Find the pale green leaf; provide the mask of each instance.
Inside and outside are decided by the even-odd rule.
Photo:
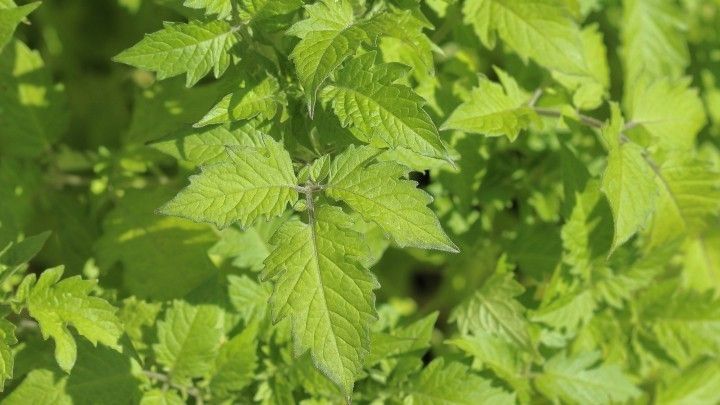
[[[251,323],[242,332],[222,345],[216,358],[211,373],[210,388],[215,396],[223,397],[241,390],[253,380],[254,372],[258,362],[256,350],[257,350],[257,341],[258,327],[257,323]]]
[[[658,192],[655,181],[655,174],[652,168],[646,160],[645,151],[638,145],[630,141],[625,141],[620,139],[623,121],[618,112],[615,108],[610,124],[604,128],[603,133],[608,142],[609,147],[608,162],[602,177],[602,191],[606,195],[612,211],[614,220],[614,233],[611,251],[613,251],[645,226],[655,208],[655,203]]]
[[[367,251],[363,248],[361,236],[349,229],[348,217],[336,208],[325,206],[311,210],[310,224],[294,220],[288,221],[278,230],[274,239],[276,247],[267,259],[263,278],[274,281],[275,287],[270,300],[272,317],[276,321],[289,316],[292,320],[295,354],[299,355],[309,350],[316,367],[341,389],[347,397],[351,394],[354,382],[360,372],[370,344],[370,325],[376,317],[373,290],[379,287],[375,277],[358,264]]]
[[[709,219],[720,214],[720,174],[709,163],[680,157],[676,157],[663,163],[657,173],[657,179],[659,194],[656,211],[650,228],[649,241],[650,246],[657,246],[673,240],[686,234],[692,237],[698,236],[704,229],[711,225]]]
[[[279,83],[275,77],[268,75],[266,78],[258,82],[243,82],[243,87],[233,93],[222,98],[194,127],[203,127],[208,125],[225,123],[253,118],[257,116],[263,119],[269,120],[274,117],[280,105],[285,103],[283,94],[280,90]]]
[[[662,405],[697,404],[708,404],[720,402],[720,392],[717,388],[720,384],[720,364],[713,360],[707,360],[694,366],[678,375],[674,375],[672,379],[659,386],[657,396],[657,403]]]
[[[232,11],[232,0],[185,0],[182,6],[195,9],[204,9],[207,15],[216,15],[218,19],[223,20],[230,16]]]
[[[524,288],[513,277],[512,273],[497,273],[484,283],[482,287],[469,298],[454,309],[449,320],[456,322],[460,330],[464,334],[482,332],[503,337],[521,348],[528,349],[532,347],[527,321],[524,314],[525,308],[514,298],[524,293]]]
[[[212,370],[214,358],[217,354],[223,332],[223,312],[218,307],[211,305],[204,305],[194,306],[182,301],[174,301],[167,311],[163,320],[158,323],[158,343],[152,346],[158,362],[166,370],[173,380],[179,383],[186,383],[191,378],[203,376]]]
[[[95,283],[76,276],[60,280],[65,269],[61,266],[44,271],[35,284],[35,275],[28,276],[23,283],[28,289],[25,299],[29,313],[39,323],[43,338],[53,337],[55,344],[55,357],[61,368],[68,372],[73,368],[77,357],[77,348],[75,340],[68,328],[71,324],[77,332],[95,345],[99,343],[115,348],[122,333],[122,326],[116,314],[117,309],[103,299],[90,295]]]
[[[689,87],[689,80],[683,79],[672,82],[666,79],[658,79],[653,81],[645,80],[637,80],[632,92],[627,92],[626,106],[631,125],[640,126],[646,130],[652,135],[659,146],[669,151],[689,150],[693,148],[697,134],[706,123],[706,118],[702,101],[699,96],[697,90]]]
[[[0,392],[3,392],[5,381],[11,379],[13,376],[14,360],[15,355],[10,347],[18,342],[15,336],[15,325],[8,321],[0,318]]]
[[[331,165],[329,179],[326,190],[330,197],[345,203],[362,216],[365,220],[374,222],[402,248],[407,246],[456,252],[457,248],[444,232],[437,217],[427,206],[432,200],[430,196],[416,187],[415,183],[405,179],[409,169],[392,162],[381,162],[371,163],[377,152],[371,148],[350,146],[345,152],[338,156]]]
[[[296,188],[297,182],[289,155],[282,145],[266,135],[263,139],[264,148],[228,148],[229,160],[220,163],[203,167],[201,173],[190,177],[190,185],[180,192],[176,197],[159,209],[161,214],[178,216],[199,222],[207,222],[223,228],[237,222],[243,227],[250,225],[254,220],[262,216],[271,217],[282,214],[288,205],[297,201],[298,195]]]
[[[513,142],[521,131],[528,128],[532,122],[539,122],[539,116],[526,104],[529,100],[519,90],[506,90],[502,84],[493,82],[485,78],[481,78],[478,86],[471,93],[469,99],[458,107],[450,116],[442,126],[442,130],[458,130],[466,132],[482,134],[488,136],[506,136]],[[517,84],[510,78],[510,86],[517,89]]]
[[[216,78],[220,77],[230,65],[231,59],[229,51],[237,42],[236,29],[224,21],[213,21],[205,23],[194,21],[189,23],[167,23],[164,29],[148,35],[136,45],[114,57],[115,61],[156,72],[160,80],[187,73],[186,86],[191,87],[212,70]]]
[[[543,368],[543,372],[535,379],[535,384],[538,390],[553,401],[561,401],[569,403],[582,403],[605,404],[628,401],[639,396],[640,392],[617,365],[604,364],[594,367],[600,359],[600,354],[591,352],[569,357],[562,353],[557,355],[546,362]]]
[[[450,362],[446,364],[442,358],[438,358],[429,364],[412,383],[410,389],[410,394],[405,403],[415,405],[472,405],[489,403],[496,404],[515,404],[515,395],[491,385],[490,381],[484,379],[471,373],[467,366],[457,362]]]
[[[590,70],[585,59],[580,29],[573,19],[567,6],[561,0],[469,0],[464,4],[463,11],[465,21],[471,24],[484,45],[491,48],[495,46],[497,36],[524,59],[532,59],[541,65],[555,71],[570,75],[587,76]]]
[[[705,355],[715,355],[720,349],[720,300],[714,297],[712,291],[701,293],[680,289],[676,282],[667,282],[659,285],[645,293],[638,302],[639,312],[639,317],[667,354],[681,366],[687,365],[700,356]]]
[[[531,388],[528,380],[524,373],[526,365],[521,352],[512,344],[500,337],[492,335],[483,331],[476,331],[474,336],[468,336],[452,339],[448,342],[473,357],[473,368],[490,369],[499,377],[509,383],[515,390],[520,398],[529,399]]]
[[[272,290],[266,285],[262,285],[246,276],[239,276],[231,275],[227,277],[229,283],[228,290],[229,300],[233,306],[241,315],[247,324],[255,320],[265,319],[266,315],[267,306]]]
[[[353,130],[359,132],[359,138],[376,147],[385,148],[405,147],[422,155],[449,160],[448,152],[430,116],[423,110],[424,100],[405,85],[394,83],[408,71],[399,64],[386,64],[374,65],[375,53],[368,53],[349,62],[335,74],[335,79],[322,94],[324,99],[332,102],[333,110],[344,126],[352,125]]]
[[[228,125],[218,125],[200,129],[189,128],[174,134],[168,138],[159,140],[151,145],[153,147],[178,159],[186,161],[196,165],[200,165],[217,163],[228,159],[227,148],[248,147],[258,147],[262,145],[262,141],[266,128],[259,121],[251,120],[240,124]]]
[[[186,403],[174,390],[168,390],[154,389],[144,393],[143,397],[141,398],[140,405],[185,405]]]
[[[644,77],[651,80],[679,78],[689,63],[690,57],[684,34],[685,24],[683,15],[673,2],[661,0],[623,0],[623,19],[620,25],[622,32],[622,55],[625,68],[626,86],[633,87],[637,81]]]
[[[351,2],[344,0],[323,0],[306,7],[308,17],[304,20],[298,22],[288,30],[287,34],[302,38],[290,55],[295,65],[298,77],[305,91],[310,115],[313,117],[318,91],[327,79],[348,57],[352,56],[360,45],[364,42],[369,42],[370,38],[360,22],[355,19]]]

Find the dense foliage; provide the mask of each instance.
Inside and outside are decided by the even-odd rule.
[[[0,0],[0,403],[5,404],[333,404],[337,403],[410,404],[616,403],[709,404],[720,400],[720,0],[71,0],[28,3]]]

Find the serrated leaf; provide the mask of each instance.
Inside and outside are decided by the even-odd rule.
[[[149,145],[178,159],[186,161],[198,166],[206,164],[218,163],[228,159],[228,148],[261,147],[266,128],[258,121],[252,120],[241,124],[229,125],[220,125],[199,129],[186,129],[172,135],[166,139],[162,139]]]
[[[203,376],[211,370],[214,359],[217,354],[223,332],[223,312],[218,307],[211,305],[202,305],[194,306],[182,301],[173,301],[172,305],[167,311],[163,320],[158,323],[158,343],[152,346],[159,365],[160,363],[175,382],[182,383],[188,382],[191,378]]]
[[[18,24],[24,20],[26,16],[36,9],[41,3],[39,2],[35,2],[15,7],[5,8],[0,8],[0,52],[9,43]]]
[[[678,79],[689,62],[690,58],[685,38],[682,32],[685,24],[682,14],[673,3],[660,0],[623,0],[622,41],[622,55],[625,68],[626,86],[633,87],[637,80],[645,77],[651,80],[662,79]]]
[[[633,398],[640,396],[640,392],[618,366],[603,364],[593,367],[600,359],[600,354],[596,352],[591,352],[568,357],[563,353],[557,355],[546,362],[543,368],[543,372],[535,380],[535,385],[545,396],[554,401],[562,401],[570,403],[582,403],[605,404],[628,401]]]
[[[322,94],[323,99],[330,101],[334,111],[344,126],[352,125],[352,129],[360,133],[360,139],[365,141],[376,147],[385,148],[404,147],[425,156],[449,160],[449,154],[430,116],[423,110],[424,100],[408,87],[394,82],[407,73],[406,68],[396,64],[374,64],[375,54],[369,53],[352,60],[336,73],[335,79]]]
[[[378,283],[370,272],[359,265],[359,261],[367,254],[363,247],[360,235],[350,230],[351,225],[346,215],[336,208],[321,206],[314,211],[308,224],[295,220],[288,221],[278,230],[274,239],[276,248],[266,260],[266,267],[262,274],[263,279],[274,281],[275,288],[270,300],[272,317],[275,322],[289,316],[292,320],[295,354],[299,355],[309,350],[316,367],[343,391],[347,397],[351,394],[354,383],[361,369],[370,344],[370,325],[376,318],[373,289],[378,288]]]
[[[371,350],[365,362],[365,368],[370,367],[385,359],[412,353],[416,353],[418,356],[430,347],[430,341],[439,312],[434,312],[429,315],[409,325],[398,328],[390,333],[380,332],[373,332],[371,339]]]
[[[514,298],[524,292],[524,288],[514,279],[512,273],[497,273],[484,283],[480,289],[453,310],[450,319],[458,324],[461,333],[465,334],[479,332],[483,332],[503,337],[523,349],[531,349],[532,345],[528,328],[528,323],[524,315],[525,308]]]
[[[677,375],[658,387],[657,398],[657,403],[662,405],[669,404],[702,404],[717,403],[720,399],[720,392],[716,387],[720,386],[720,365],[716,362],[712,360],[706,360]]]
[[[255,24],[289,14],[301,8],[303,4],[303,0],[240,0],[241,9],[239,11],[240,18],[245,22],[249,24]]]
[[[140,401],[140,405],[185,405],[186,403],[175,391],[169,390],[154,389],[144,393],[144,394]]]
[[[506,90],[503,85],[491,81],[485,78],[481,78],[478,87],[474,88],[467,101],[460,105],[450,116],[440,129],[447,130],[458,130],[466,132],[482,134],[488,136],[506,136],[513,142],[521,131],[527,128],[534,122],[538,122],[539,118],[532,108],[527,105],[528,100],[520,91]],[[510,78],[512,87],[517,88],[517,84]]]
[[[474,336],[467,336],[447,341],[469,355],[473,357],[473,367],[490,369],[499,377],[507,382],[515,389],[521,400],[529,400],[529,396],[532,391],[528,380],[524,373],[526,363],[522,357],[522,352],[517,351],[514,345],[503,338],[481,331],[476,331]]]
[[[697,236],[706,228],[710,226],[709,219],[720,214],[720,174],[707,162],[677,157],[664,162],[658,170],[656,180],[658,184],[659,195],[656,210],[649,233],[649,246],[657,246],[675,239],[683,235]]]
[[[187,73],[186,86],[191,87],[212,70],[215,77],[220,77],[230,65],[231,59],[229,51],[238,41],[235,28],[223,21],[213,21],[205,23],[193,21],[189,23],[167,23],[164,29],[148,35],[136,45],[114,57],[115,61],[156,72],[160,80]]]
[[[513,1],[497,0],[471,0],[464,3],[463,12],[465,21],[471,24],[484,45],[490,48],[494,48],[497,35],[513,50],[525,59],[529,58],[546,67],[569,75],[587,76],[589,71],[584,55],[581,39],[581,32],[564,3],[558,0],[517,0]]]
[[[644,150],[639,146],[630,141],[621,142],[620,137],[623,121],[616,109],[610,123],[604,130],[604,135],[609,145],[608,163],[603,174],[601,187],[609,202],[614,217],[614,233],[611,252],[625,242],[646,224],[655,207],[655,201],[658,193],[655,182],[655,175],[651,166],[645,161]]]
[[[221,346],[213,367],[210,380],[210,388],[214,395],[221,397],[225,397],[234,392],[240,391],[253,380],[254,372],[257,365],[257,341],[258,327],[257,323],[251,323],[242,332],[225,343]]]
[[[232,11],[232,0],[185,0],[182,6],[195,9],[204,9],[207,15],[216,15],[218,20],[223,20],[230,16]]]
[[[207,222],[223,228],[237,222],[244,228],[261,216],[270,217],[282,214],[288,205],[297,201],[298,195],[296,188],[297,182],[289,155],[282,145],[266,135],[263,139],[264,148],[231,148],[227,150],[229,157],[228,161],[203,167],[201,173],[190,177],[190,185],[180,192],[176,197],[159,209],[161,214],[178,216],[199,222]]]
[[[288,30],[287,34],[302,38],[290,55],[296,67],[298,77],[305,91],[310,116],[313,116],[318,91],[327,79],[348,57],[352,56],[360,45],[364,42],[369,42],[370,38],[359,22],[355,19],[351,2],[344,0],[323,0],[306,7],[308,17],[304,20],[298,22]]]
[[[358,147],[350,146],[346,151],[337,157],[331,166],[326,191],[331,198],[344,202],[365,219],[375,223],[401,247],[409,246],[430,249],[436,249],[451,252],[458,252],[457,248],[444,232],[437,217],[426,205],[433,201],[430,196],[416,187],[414,182],[404,179],[408,172],[407,168],[392,162],[371,162],[378,152],[369,147]]]
[[[636,81],[632,92],[627,92],[626,106],[630,122],[635,126],[640,126],[646,130],[652,135],[659,146],[669,151],[676,152],[682,150],[690,150],[695,143],[695,139],[700,130],[706,124],[706,118],[702,101],[699,96],[697,90],[689,87],[689,80],[684,79],[673,82],[667,79],[658,79],[653,81],[641,80]]]
[[[685,366],[701,355],[712,355],[720,350],[720,300],[713,296],[713,292],[700,293],[682,289],[674,282],[666,282],[654,286],[641,297],[638,303],[640,319],[668,355],[681,366]]]
[[[269,75],[264,79],[255,83],[244,83],[244,87],[237,91],[222,98],[194,127],[202,127],[215,124],[220,124],[253,118],[257,116],[263,119],[268,120],[274,117],[280,105],[285,103],[283,93],[281,93],[278,81],[274,76]]]
[[[247,324],[255,320],[260,320],[265,318],[268,302],[272,292],[268,285],[262,285],[246,276],[236,276],[232,275],[227,277],[229,283],[228,290],[229,300],[233,306],[241,315]]]
[[[512,404],[516,402],[514,394],[511,394],[491,385],[490,381],[484,379],[471,373],[467,366],[457,362],[449,362],[447,365],[441,357],[432,361],[412,383],[410,389],[410,394],[405,403],[415,405],[443,405],[464,404],[471,405],[487,403],[498,404]]]
[[[74,338],[68,329],[69,324],[73,326],[77,332],[95,345],[99,343],[115,348],[122,333],[122,326],[116,314],[116,309],[105,300],[89,295],[96,284],[76,276],[60,280],[65,269],[61,266],[46,270],[40,276],[36,283],[34,275],[28,276],[23,283],[28,289],[25,299],[29,313],[39,323],[43,338],[52,337],[55,342],[55,357],[61,368],[68,373],[73,367],[77,357],[77,346]]]
[[[15,355],[10,347],[18,342],[15,336],[15,325],[8,321],[0,318],[0,392],[3,392],[5,381],[13,378],[14,359]]]

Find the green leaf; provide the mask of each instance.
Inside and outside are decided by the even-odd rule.
[[[436,321],[438,316],[438,312],[434,312],[429,315],[409,325],[397,328],[390,333],[378,332],[373,332],[371,339],[371,350],[365,362],[365,367],[371,367],[383,360],[398,356],[414,353],[420,354],[430,347],[430,342]]]
[[[466,22],[472,24],[485,47],[494,48],[498,35],[510,48],[526,60],[530,58],[545,67],[568,75],[587,76],[590,70],[585,59],[580,30],[563,1],[555,0],[517,0],[513,1],[495,0],[468,0],[463,7],[463,14]]]
[[[691,150],[695,143],[695,138],[706,123],[706,118],[703,105],[696,89],[689,88],[689,80],[685,79],[672,82],[667,79],[658,79],[654,81],[644,80],[638,80],[633,87],[633,91],[627,93],[626,106],[631,125],[640,126],[651,134],[659,146],[669,151]]]
[[[364,42],[369,42],[370,38],[360,22],[355,19],[353,12],[352,4],[348,1],[323,0],[306,7],[307,19],[298,22],[288,30],[287,34],[302,38],[290,55],[295,65],[299,80],[305,91],[310,116],[313,117],[318,91],[331,74],[349,57],[353,55],[359,46]]]
[[[514,298],[524,293],[524,288],[513,277],[512,273],[497,273],[484,283],[482,287],[469,298],[454,309],[449,320],[457,323],[462,334],[482,332],[503,337],[523,349],[532,349],[532,344],[528,328],[529,326],[524,314],[525,308]]]
[[[114,57],[115,61],[156,72],[160,80],[187,73],[186,86],[191,87],[212,70],[216,78],[221,76],[230,65],[231,59],[229,51],[238,41],[235,28],[223,21],[213,21],[205,23],[193,21],[189,23],[167,23],[163,30],[148,35],[136,45]]]
[[[482,134],[488,136],[506,136],[513,142],[521,131],[527,129],[533,122],[539,122],[539,118],[532,108],[528,106],[529,97],[520,90],[515,80],[505,74],[506,80],[501,84],[493,82],[485,78],[481,78],[478,86],[471,93],[468,100],[459,106],[450,116],[442,126],[442,130],[458,130],[466,132]]]
[[[716,403],[720,400],[720,393],[716,387],[720,386],[720,365],[716,362],[712,360],[706,360],[677,375],[673,376],[674,378],[668,380],[666,384],[659,386],[657,396],[657,403],[663,405],[667,404]]]
[[[638,302],[639,312],[639,317],[666,353],[681,366],[686,366],[699,356],[712,355],[720,350],[720,300],[713,296],[713,291],[708,291],[702,294],[694,291],[681,289],[676,282],[664,282],[645,292]]]
[[[0,52],[9,43],[12,38],[17,25],[23,21],[27,15],[28,15],[38,7],[42,3],[38,1],[16,7],[6,8],[0,8]]]
[[[248,326],[239,334],[228,341],[221,346],[213,367],[210,380],[210,388],[215,396],[224,397],[234,392],[238,392],[248,385],[253,380],[255,368],[257,367],[257,340],[258,328],[257,323],[253,323]]]
[[[295,220],[288,221],[278,230],[274,239],[276,247],[267,259],[262,278],[274,281],[275,287],[270,300],[272,319],[276,322],[288,316],[292,319],[295,353],[300,355],[309,350],[316,367],[341,389],[346,396],[350,396],[354,382],[360,372],[370,344],[370,325],[376,318],[373,290],[379,287],[374,276],[358,264],[367,253],[360,235],[350,230],[351,224],[341,210],[325,206],[317,208],[309,208],[311,217],[308,224]]]
[[[702,231],[710,226],[710,219],[720,213],[720,173],[712,167],[710,163],[681,157],[677,157],[666,160],[658,170],[656,180],[658,184],[659,195],[657,203],[657,207],[649,233],[649,246],[658,246],[671,241],[683,235],[698,236]]]
[[[255,320],[265,319],[267,307],[271,292],[267,285],[262,285],[244,275],[240,276],[228,275],[229,287],[228,293],[230,301],[233,306],[241,315],[247,324]]]
[[[683,30],[685,23],[683,15],[674,3],[657,0],[623,0],[622,39],[622,53],[625,70],[626,86],[632,88],[638,80],[644,77],[652,81],[663,79],[676,79],[680,77],[688,64],[690,57]]]
[[[43,338],[53,337],[55,344],[55,356],[60,367],[68,373],[73,367],[77,357],[77,346],[74,338],[68,329],[69,324],[73,326],[77,332],[95,345],[99,342],[115,349],[122,332],[122,326],[116,314],[116,309],[103,299],[89,295],[96,283],[76,276],[60,280],[65,269],[61,266],[44,271],[35,284],[35,274],[27,276],[19,290],[27,292],[19,294],[26,302],[29,313],[39,323]]]
[[[412,383],[410,389],[410,394],[405,402],[414,405],[459,405],[464,404],[471,405],[487,403],[498,404],[512,404],[516,402],[514,394],[508,393],[499,388],[493,387],[489,381],[472,374],[466,365],[455,362],[446,363],[441,357],[432,361]]]
[[[185,405],[186,403],[175,391],[169,390],[154,389],[149,391],[145,392],[140,402],[140,405]]]
[[[352,60],[336,73],[335,79],[322,94],[323,99],[332,102],[333,109],[344,127],[351,125],[359,138],[378,148],[390,148],[403,147],[426,156],[450,160],[448,151],[429,115],[423,110],[424,100],[408,87],[395,82],[407,73],[406,67],[396,64],[374,64],[375,54],[369,53]]]
[[[301,8],[303,4],[303,0],[240,0],[241,8],[239,14],[242,20],[248,24],[253,25],[275,19],[291,13]]]
[[[404,179],[408,172],[407,168],[392,162],[381,162],[371,163],[377,152],[371,148],[350,146],[347,150],[337,157],[331,165],[329,179],[325,189],[331,198],[344,202],[365,219],[375,223],[401,247],[407,246],[453,252],[458,252],[457,248],[444,232],[437,217],[426,205],[432,201],[431,197],[423,191],[417,188],[414,182]]]
[[[600,354],[596,352],[578,354],[574,357],[568,357],[563,353],[557,355],[546,362],[543,368],[543,372],[535,379],[535,384],[538,390],[553,401],[561,401],[569,403],[582,403],[605,404],[624,402],[640,396],[640,392],[618,366],[603,364],[593,367],[601,358]]]
[[[223,313],[218,307],[211,305],[204,305],[194,306],[182,301],[175,300],[167,311],[163,320],[158,323],[158,343],[152,346],[158,363],[162,365],[174,381],[182,384],[189,382],[191,378],[203,376],[212,370],[214,358],[217,354],[223,332]]]
[[[233,9],[232,6],[232,0],[185,0],[182,6],[195,9],[204,9],[207,15],[216,15],[218,20],[224,20],[231,15]]]
[[[611,252],[624,243],[646,224],[655,208],[655,203],[658,192],[655,181],[655,173],[646,160],[644,149],[630,141],[621,141],[621,130],[624,125],[617,108],[609,125],[605,128],[603,133],[608,142],[609,147],[608,162],[603,174],[601,187],[609,202],[614,217],[614,233]]]
[[[217,163],[228,160],[228,148],[261,147],[265,133],[266,127],[256,120],[251,120],[240,124],[230,125],[216,125],[200,129],[190,128],[179,132],[151,144],[151,146],[178,159],[189,162],[197,166]]]
[[[280,105],[285,104],[284,95],[280,90],[279,83],[275,77],[269,75],[261,81],[255,83],[251,82],[244,82],[242,88],[237,91],[222,98],[194,127],[203,127],[208,125],[225,123],[253,118],[257,116],[263,119],[268,120],[274,117]]]
[[[15,336],[15,325],[4,319],[0,319],[0,392],[3,392],[5,381],[11,379],[13,376],[14,360],[15,355],[12,350],[11,346],[17,343],[17,340]]]
[[[474,360],[473,367],[490,369],[499,377],[507,382],[514,388],[521,400],[529,400],[532,391],[528,380],[525,374],[526,363],[523,359],[522,352],[518,351],[514,345],[503,338],[481,331],[475,331],[475,335],[452,339],[448,342],[471,356]]]
[[[190,177],[191,184],[158,211],[163,214],[182,217],[198,222],[207,222],[223,228],[237,222],[244,228],[261,216],[270,217],[282,214],[288,205],[297,201],[298,195],[296,188],[297,182],[289,155],[282,145],[268,136],[264,136],[264,148],[237,148],[227,149],[229,159],[224,162],[203,167],[201,173]]]

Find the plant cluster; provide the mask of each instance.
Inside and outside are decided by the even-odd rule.
[[[146,0],[35,2],[19,5],[12,0],[0,0],[0,404],[51,404],[371,404],[720,403],[720,114],[720,0]],[[70,26],[96,23],[92,33]]]

